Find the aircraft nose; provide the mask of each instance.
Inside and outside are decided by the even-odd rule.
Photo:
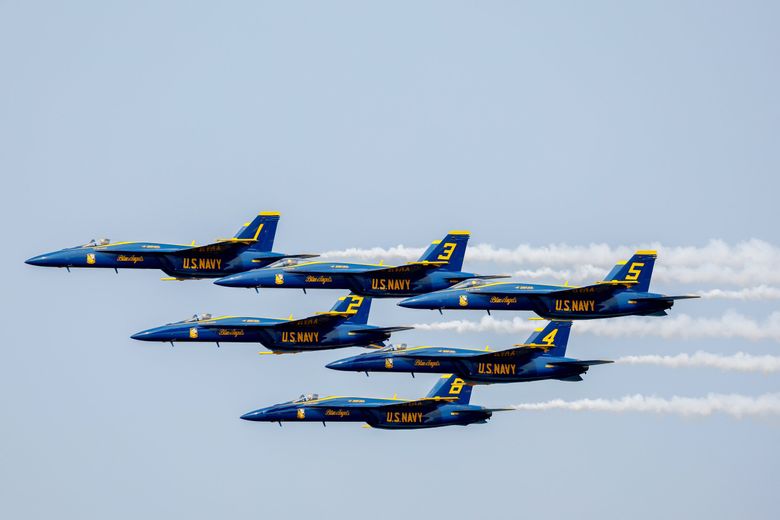
[[[250,287],[255,286],[248,282],[252,281],[246,276],[243,276],[247,273],[239,273],[217,279],[213,283],[220,286],[229,287]]]
[[[337,370],[350,370],[354,360],[351,356],[350,358],[346,358],[339,360],[326,364],[326,368]]]
[[[420,295],[407,298],[399,302],[398,305],[405,308],[420,309],[433,309],[437,308],[435,300],[436,300],[436,297],[432,297],[432,295]]]
[[[171,338],[166,328],[162,327],[155,327],[157,328],[148,329],[131,335],[131,339],[143,341],[169,341]]]
[[[240,419],[250,421],[263,421],[268,420],[267,413],[267,409],[259,409],[244,414],[240,416]]]
[[[41,254],[28,259],[25,262],[26,264],[36,266],[56,266],[57,262],[54,254]]]

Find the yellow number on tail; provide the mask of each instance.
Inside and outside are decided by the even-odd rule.
[[[437,260],[444,261],[449,261],[453,253],[456,248],[457,243],[445,243],[443,246],[443,251],[437,258]]]
[[[345,312],[349,314],[353,314],[357,313],[359,309],[363,302],[364,298],[362,296],[350,295],[351,303],[347,308]]]
[[[456,378],[452,383],[449,392],[449,394],[454,395],[459,395],[465,383],[465,381],[464,380],[460,378]]]
[[[548,335],[543,338],[542,342],[549,346],[553,346],[555,338],[558,332],[557,328],[551,331]]]
[[[645,264],[641,262],[635,262],[631,264],[631,265],[625,278],[626,280],[631,281],[637,281],[641,273],[641,269]]]

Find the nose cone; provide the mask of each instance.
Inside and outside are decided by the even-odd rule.
[[[440,296],[434,293],[432,294],[427,294],[419,295],[404,299],[398,303],[399,306],[407,308],[418,309],[434,309],[441,308],[442,304]]]
[[[260,285],[258,278],[253,272],[247,272],[243,273],[239,273],[220,278],[214,281],[214,284],[226,287],[243,287],[247,288],[256,287]]]
[[[244,414],[239,418],[248,421],[257,421],[255,422],[263,421],[267,421],[271,420],[267,413],[268,409],[260,409]]]
[[[50,267],[59,267],[65,265],[62,260],[61,255],[56,252],[34,256],[25,261],[26,264],[35,266]]]
[[[142,331],[132,335],[131,339],[143,341],[161,341],[165,342],[177,339],[176,334],[168,327],[157,327]]]
[[[384,356],[378,356],[371,353],[367,353],[338,360],[326,365],[327,368],[335,370],[346,371],[356,371],[377,370],[384,366]]]
[[[332,362],[326,365],[326,369],[327,368],[335,370],[348,371],[354,370],[354,366],[357,356],[346,358]]]

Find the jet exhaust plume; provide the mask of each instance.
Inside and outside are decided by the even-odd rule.
[[[780,372],[780,356],[766,355],[753,355],[741,352],[730,355],[725,355],[698,351],[692,354],[682,353],[675,355],[639,355],[625,356],[617,359],[616,363],[639,365],[652,365],[673,368],[698,367],[716,368],[727,371],[756,372],[771,373]]]
[[[762,322],[732,310],[725,312],[722,316],[714,318],[694,317],[684,314],[673,315],[662,319],[653,319],[641,317],[627,317],[614,320],[581,320],[576,323],[575,328],[576,333],[587,333],[609,338],[660,337],[666,339],[739,339],[755,341],[765,340],[780,341],[780,311],[773,312]],[[415,324],[414,327],[422,330],[455,332],[461,334],[465,333],[488,332],[508,334],[528,333],[538,327],[536,323],[520,317],[501,319],[490,316],[483,316],[479,321],[459,320]]]
[[[616,399],[583,399],[571,401],[556,399],[544,402],[517,404],[512,407],[517,410],[530,411],[568,410],[573,411],[594,411],[616,413],[636,412],[688,416],[709,416],[717,413],[726,414],[736,418],[780,415],[780,394],[765,394],[755,397],[736,394],[717,394],[711,393],[704,397],[695,398],[675,396],[669,399],[653,396],[646,396],[639,394],[629,395]]]
[[[533,281],[543,279],[549,281],[566,280],[577,282],[597,280],[604,276],[617,261],[628,259],[635,250],[652,249],[659,251],[660,258],[654,270],[654,279],[663,283],[668,282],[699,284],[780,284],[780,271],[774,268],[780,261],[780,247],[758,239],[753,239],[733,244],[714,239],[701,246],[665,246],[659,243],[613,246],[601,243],[585,245],[552,244],[541,246],[522,244],[514,248],[502,248],[487,244],[477,244],[468,248],[466,252],[466,261],[524,266],[514,273],[518,278]],[[366,249],[356,248],[324,252],[322,258],[349,258],[359,260],[395,260],[410,261],[415,260],[423,253],[423,248],[410,248],[400,245],[390,248],[375,247]]]

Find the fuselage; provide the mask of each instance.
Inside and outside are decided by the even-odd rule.
[[[403,307],[421,309],[452,309],[498,311],[504,310],[517,311],[530,311],[549,319],[592,319],[636,315],[662,315],[673,305],[672,301],[667,300],[660,294],[619,289],[606,296],[585,293],[564,297],[555,296],[554,292],[569,289],[568,287],[532,284],[503,283],[503,282],[467,289],[447,289],[405,299],[398,304]],[[502,286],[507,287],[507,291],[502,293]]]
[[[364,422],[376,428],[389,429],[416,429],[477,423],[485,423],[493,413],[479,406],[442,401],[438,403],[389,399],[332,396],[320,398],[316,397],[307,401],[291,401],[256,410],[240,416],[243,420],[265,422]]]
[[[408,349],[371,352],[350,357],[330,363],[327,367],[336,370],[362,372],[443,373],[453,373],[471,383],[504,383],[534,381],[550,379],[572,380],[588,371],[587,367],[554,363],[564,361],[576,361],[570,358],[542,355],[530,360],[522,359],[508,350],[505,355],[497,351],[490,359],[484,359],[487,352],[467,349],[432,347],[414,347]]]
[[[285,256],[281,253],[253,251],[246,248],[235,253],[219,255],[186,254],[186,250],[193,246],[144,242],[119,242],[99,246],[87,245],[68,248],[36,256],[25,261],[31,265],[49,267],[74,268],[147,269],[158,269],[173,277],[182,278],[219,278],[227,275],[264,267]],[[120,253],[110,251],[120,249],[128,251]]]
[[[390,333],[379,330],[374,333],[370,330],[379,328],[346,322],[327,329],[285,329],[284,325],[288,320],[281,319],[233,316],[223,316],[199,320],[187,320],[145,330],[133,335],[133,339],[145,341],[174,342],[226,342],[259,343],[271,350],[291,352],[331,349],[354,346],[364,346],[380,344],[390,337]],[[359,334],[354,333],[355,330],[361,330]]]
[[[404,275],[403,266],[399,267],[401,272],[389,276],[381,274],[388,266],[368,264],[312,262],[282,268],[270,267],[228,276],[214,282],[218,285],[229,287],[258,288],[327,289],[349,290],[359,295],[377,297],[406,297],[447,288],[460,281],[476,276],[474,273],[436,269],[421,275],[417,272],[410,271],[408,275]]]

